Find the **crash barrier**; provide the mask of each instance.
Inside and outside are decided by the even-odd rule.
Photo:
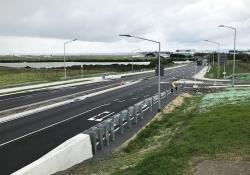
[[[144,119],[144,114],[147,110],[152,112],[154,106],[158,101],[158,95],[154,95],[154,96],[141,101],[132,106],[131,106],[117,114],[106,120],[77,135],[66,141],[42,157],[28,165],[13,173],[13,175],[46,175],[53,174],[59,171],[62,171],[71,167],[85,160],[92,158],[95,153],[99,150],[103,150],[105,147],[109,147],[112,142],[114,142],[117,135],[123,135],[126,130],[131,128],[139,122]],[[184,84],[178,84],[175,88],[165,91],[160,94],[161,98],[169,98],[169,94],[177,94],[185,87]]]
[[[89,135],[81,133],[73,137],[60,145],[42,157],[21,169],[13,173],[13,175],[47,175],[56,173],[56,172],[64,170],[69,168],[76,164],[93,157],[92,148]]]
[[[144,119],[144,112],[149,111],[153,112],[154,103],[155,105],[158,101],[158,95],[153,96],[139,102],[132,106],[131,106],[124,110],[101,122],[87,130],[86,130],[82,133],[90,135],[92,146],[93,155],[94,154],[99,150],[103,150],[105,146],[106,147],[110,147],[110,143],[114,142],[117,135],[118,135],[122,136],[127,129],[131,129],[132,126],[137,124],[139,122]],[[173,88],[161,93],[161,99],[165,98],[169,98],[170,93],[171,94],[179,94],[179,93],[185,86],[185,84],[178,84]]]

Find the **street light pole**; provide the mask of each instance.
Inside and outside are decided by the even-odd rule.
[[[158,59],[158,110],[160,113],[161,109],[161,97],[160,90],[161,92],[160,87],[160,80],[161,82],[160,72],[161,68],[160,70],[160,58],[161,48],[161,44],[162,43],[158,42],[159,46]]]
[[[224,72],[223,70],[224,79],[226,79],[226,51],[224,54]]]
[[[64,79],[66,80],[67,79],[67,75],[66,64],[66,56],[65,51],[66,53],[65,49],[66,51],[66,44],[68,44],[77,40],[78,39],[75,39],[71,40],[67,42],[64,43]]]
[[[158,111],[161,111],[161,97],[160,88],[161,90],[160,83],[161,79],[160,74],[160,55],[161,47],[161,43],[158,41],[153,40],[144,38],[131,35],[125,34],[127,35],[120,35],[118,36],[127,37],[134,38],[147,41],[155,43],[157,43],[159,47],[158,60]]]
[[[65,51],[66,43],[64,43],[64,80],[66,80],[66,60]]]
[[[212,43],[217,45],[218,49],[218,60],[217,58],[218,64],[218,69],[217,78],[219,78],[220,74],[220,43],[218,42],[208,40],[204,40],[204,41]]]
[[[236,41],[237,29],[234,27],[224,25],[220,25],[217,27],[223,27],[228,28],[234,30],[234,50],[233,65],[233,72],[232,81],[232,85],[234,88],[235,80],[235,62],[236,48]]]
[[[132,73],[134,71],[133,66],[133,55],[132,58]]]
[[[213,54],[213,68],[215,64],[214,59],[214,51]]]
[[[220,74],[220,43],[218,43],[218,60],[217,58],[218,64],[218,70],[217,77],[219,80]]]

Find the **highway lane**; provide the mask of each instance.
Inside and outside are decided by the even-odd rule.
[[[106,81],[95,83],[70,87],[68,87],[57,89],[53,89],[43,90],[35,92],[22,94],[6,96],[2,96],[0,100],[0,111],[11,109],[18,107],[36,103],[61,97],[71,95],[82,92],[90,92],[88,91],[94,92],[98,91],[101,89],[106,89],[120,85],[118,84],[120,83],[116,80],[111,80],[113,81]]]
[[[149,96],[151,96],[157,92],[157,78],[153,77],[136,84],[103,94],[101,95],[95,96],[85,100],[73,103],[36,114],[20,119],[0,125],[0,145],[14,139],[21,138],[0,146],[0,170],[1,174],[7,174],[16,170],[24,166],[40,157],[64,141],[82,131],[94,125],[99,122],[98,120],[112,113],[113,114],[119,112],[124,109]],[[175,70],[170,74],[162,79],[162,90],[170,89],[171,85],[168,82],[175,76],[183,77],[192,75],[193,65],[191,65],[186,68]],[[34,132],[38,130],[40,132]]]
[[[139,83],[113,91],[105,93],[94,98],[92,97],[85,100],[72,103],[62,106],[54,108],[54,109],[33,114],[29,116],[15,120],[14,122],[10,122],[4,123],[0,125],[0,135],[5,137],[0,137],[0,145],[3,143],[26,134],[47,126],[61,121],[69,118],[72,116],[78,115],[102,105],[106,104],[110,104],[117,107],[114,109],[123,109],[124,102],[129,101],[128,105],[133,104],[140,101],[146,97],[144,96],[153,96],[157,91],[157,82],[153,79],[149,80],[145,80]],[[170,87],[164,84],[161,89],[164,90],[168,87],[168,90]],[[100,111],[99,107],[97,111]],[[136,94],[140,94],[139,96]]]
[[[114,80],[109,80],[100,82],[81,85],[56,89],[52,89],[48,88],[47,90],[40,90],[32,92],[28,92],[17,94],[8,95],[4,96],[0,96],[0,111],[8,110],[22,106],[24,106],[37,103],[39,102],[48,101],[56,98],[63,97],[79,93],[87,92],[86,93],[92,92],[91,93],[105,89],[111,88],[112,87],[119,86],[119,84],[121,80],[120,79],[116,79]],[[155,76],[154,75],[154,73],[143,73],[145,74],[131,75],[133,76],[123,77],[124,81],[135,81],[142,78]],[[173,69],[171,70],[167,70],[168,74],[173,72],[177,70]]]
[[[128,107],[141,100],[150,93],[155,93],[156,91],[152,92],[151,88],[142,89],[138,86],[136,90],[132,92],[121,93],[121,91],[117,91],[114,93],[106,93],[101,96],[97,96],[86,101],[88,106],[84,102],[73,103],[62,109],[58,108],[52,111],[48,111],[49,114],[44,113],[44,115],[40,114],[37,116],[30,117],[15,121],[15,124],[1,126],[0,136],[21,136],[24,133],[29,132],[26,129],[30,127],[34,130],[41,127],[40,122],[47,120],[42,117],[50,118],[54,117],[52,122],[45,122],[43,126],[58,122],[58,117],[62,122],[62,116],[64,120],[71,117],[71,119],[30,135],[0,147],[0,155],[2,159],[0,161],[0,166],[3,166],[3,172],[7,174],[16,170],[35,160],[64,141],[70,138],[88,128],[98,123],[100,121],[96,121],[98,114],[108,111],[111,113],[116,113]],[[88,120],[94,117],[96,117],[95,120]],[[36,124],[34,124],[34,117],[39,121],[35,120]],[[130,88],[125,90],[131,90]],[[86,105],[88,110],[84,106]],[[72,110],[68,110],[69,107]],[[1,137],[1,143],[3,141]]]

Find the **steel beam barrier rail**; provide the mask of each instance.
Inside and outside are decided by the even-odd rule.
[[[110,143],[115,141],[115,133],[119,134],[121,137],[124,133],[126,127],[126,129],[131,129],[132,126],[136,124],[141,120],[143,120],[144,116],[144,112],[148,110],[151,112],[153,111],[153,107],[158,101],[158,95],[153,95],[155,96],[150,97],[139,102],[132,106],[131,106],[124,110],[101,122],[87,130],[83,131],[84,134],[86,134],[90,135],[93,153],[94,154],[99,150],[103,150],[105,146],[106,147],[110,147]],[[175,88],[167,90],[167,91],[161,93],[161,98],[163,99],[164,98],[168,99],[170,94],[179,94],[181,91],[185,86],[184,84],[178,84]]]

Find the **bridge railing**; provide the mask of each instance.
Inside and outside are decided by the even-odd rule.
[[[144,113],[147,112],[153,112],[153,109],[156,108],[156,103],[158,103],[158,95],[153,96],[145,99],[135,104],[105,120],[92,127],[87,130],[86,130],[82,133],[90,135],[92,146],[93,154],[94,154],[99,150],[103,150],[105,146],[106,147],[109,147],[111,143],[115,141],[116,137],[125,135],[124,134],[124,132],[128,131],[130,129],[138,123],[144,119]],[[183,88],[184,88],[185,84],[180,84],[173,88],[161,93],[161,99],[165,98],[169,98],[169,95],[174,94],[179,94]]]

